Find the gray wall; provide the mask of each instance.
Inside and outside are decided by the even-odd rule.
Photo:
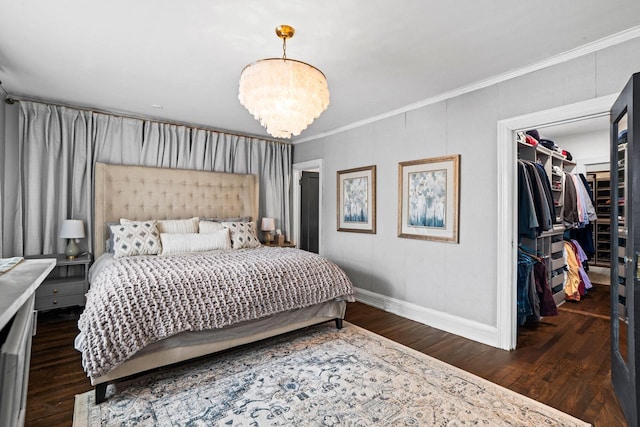
[[[496,326],[497,295],[496,282],[497,172],[497,124],[499,120],[586,100],[619,92],[632,74],[640,70],[640,39],[636,39],[480,90],[337,134],[294,146],[294,163],[323,158],[323,238],[324,255],[334,260],[345,269],[357,287],[407,303],[484,325]],[[398,162],[452,154],[461,154],[460,207],[460,244],[453,244],[397,238]],[[336,171],[367,165],[377,165],[377,235],[336,232]]]
[[[3,97],[0,107],[0,190],[1,194],[0,203],[0,223],[4,223],[4,217],[13,218],[14,214],[8,215],[5,213],[15,210],[18,202],[19,195],[16,190],[18,179],[18,165],[8,160],[17,158],[15,153],[18,148],[19,118],[18,109],[18,104],[9,105],[5,103]],[[10,252],[14,245],[14,239],[21,238],[9,232],[3,235],[0,229],[0,256],[6,257],[16,255]]]

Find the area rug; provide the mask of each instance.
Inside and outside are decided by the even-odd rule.
[[[117,384],[118,390],[104,403],[95,406],[93,392],[76,395],[73,426],[375,426],[584,426],[588,424],[559,411],[351,324],[345,322],[345,328],[339,331],[331,324],[323,324],[140,377],[126,383]],[[109,385],[108,395],[114,393],[114,387]]]

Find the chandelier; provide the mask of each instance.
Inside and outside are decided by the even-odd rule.
[[[283,40],[283,57],[263,59],[248,65],[243,70],[240,77],[238,97],[241,103],[267,131],[270,135],[280,138],[288,138],[299,135],[310,124],[328,107],[330,98],[327,81],[323,73],[315,67],[303,62],[286,58],[286,40],[293,37],[295,31],[293,27],[286,25],[276,27],[276,35]]]

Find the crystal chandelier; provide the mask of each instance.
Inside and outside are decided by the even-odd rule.
[[[239,84],[239,93],[238,97],[241,103],[267,131],[270,135],[280,138],[288,138],[299,135],[310,124],[328,107],[330,98],[327,81],[323,73],[315,67],[303,62],[286,58],[286,39],[293,37],[295,31],[293,27],[286,25],[282,25],[276,28],[276,35],[283,40],[283,57],[263,59],[248,65],[242,71]]]

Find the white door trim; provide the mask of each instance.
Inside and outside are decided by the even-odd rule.
[[[320,255],[323,255],[323,220],[322,216],[323,208],[323,172],[322,159],[317,159],[293,164],[293,218],[294,222],[293,227],[293,234],[292,239],[299,248],[300,224],[300,187],[299,182],[303,171],[313,171],[319,173],[319,214],[318,218],[319,224],[319,234],[318,251]]]
[[[516,348],[517,336],[517,318],[516,295],[517,271],[517,222],[514,217],[517,210],[517,171],[516,167],[517,153],[514,132],[534,128],[540,129],[550,125],[584,119],[607,114],[618,95],[616,94],[502,120],[497,123],[497,216],[498,220],[497,227],[497,339],[500,348],[510,350]]]

